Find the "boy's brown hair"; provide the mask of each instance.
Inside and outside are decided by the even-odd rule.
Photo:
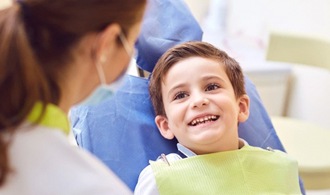
[[[236,98],[246,94],[243,72],[238,62],[232,58],[225,52],[219,49],[208,43],[204,42],[196,41],[188,42],[173,47],[163,54],[156,64],[154,69],[151,75],[149,86],[149,91],[151,99],[156,115],[161,115],[166,116],[162,95],[162,89],[161,85],[167,73],[171,67],[177,63],[190,57],[200,57],[214,60],[219,62],[219,65],[224,65],[226,73],[233,87]]]

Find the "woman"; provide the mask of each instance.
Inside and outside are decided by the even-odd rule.
[[[145,6],[147,0],[58,0],[54,1],[40,0],[19,0],[0,12],[0,126],[0,194],[131,194],[129,190],[120,180],[95,158],[89,154],[70,145],[65,136],[69,130],[68,121],[66,117],[71,106],[83,102],[88,105],[101,92],[111,92],[112,88],[109,84],[118,81],[126,71],[133,51],[133,46],[138,34]]]

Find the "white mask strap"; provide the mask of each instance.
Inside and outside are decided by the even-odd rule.
[[[106,85],[106,80],[104,71],[102,66],[105,61],[106,61],[106,57],[103,55],[102,55],[99,62],[97,64],[97,66],[96,66],[100,81],[102,85]],[[129,57],[131,57],[133,53],[133,51],[129,45],[127,40],[123,33],[121,32],[119,35],[119,37]]]
[[[99,78],[102,85],[106,84],[105,74],[103,69],[102,64],[105,63],[106,59],[107,58],[103,55],[102,55],[99,62],[98,62],[96,66]]]
[[[133,53],[133,49],[130,47],[128,42],[124,34],[123,33],[122,31],[119,35],[119,37],[124,47],[124,48],[126,51],[129,57],[131,57]]]

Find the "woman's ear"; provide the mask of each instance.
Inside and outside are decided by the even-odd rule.
[[[250,100],[248,96],[248,95],[245,94],[240,97],[238,102],[239,104],[238,123],[239,122],[244,122],[248,119],[249,115],[249,110]]]
[[[97,38],[96,53],[96,59],[100,59],[106,57],[111,56],[111,52],[117,50],[117,43],[118,37],[121,31],[121,27],[117,24],[115,23],[107,26],[104,30],[100,32]]]
[[[169,127],[168,122],[166,117],[161,115],[157,115],[155,118],[155,122],[160,132],[163,137],[170,140],[174,138],[174,134],[172,132]]]

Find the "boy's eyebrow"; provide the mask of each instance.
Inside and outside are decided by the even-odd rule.
[[[172,92],[179,88],[181,88],[185,86],[186,85],[182,83],[180,84],[174,85],[174,87],[173,87],[169,90],[167,95],[169,96]]]
[[[217,75],[213,75],[209,76],[210,75],[203,77],[202,80],[206,80],[204,81],[210,80],[215,78],[221,80],[223,82],[225,82],[225,80],[219,76]]]

